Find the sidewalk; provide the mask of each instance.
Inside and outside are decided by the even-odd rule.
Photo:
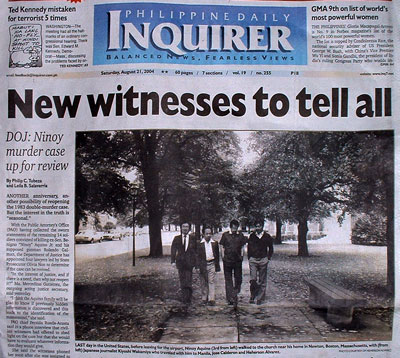
[[[126,254],[76,264],[75,280],[75,308],[76,336],[78,340],[87,340],[129,342],[200,343],[275,342],[317,342],[391,340],[390,313],[390,300],[384,296],[385,258],[384,248],[352,246],[348,247],[320,245],[313,244],[311,249],[313,256],[308,258],[295,257],[296,245],[275,245],[275,253],[268,270],[267,302],[261,305],[249,304],[249,271],[247,259],[243,263],[243,283],[237,310],[226,304],[223,271],[216,274],[216,307],[204,306],[201,301],[198,273],[194,273],[193,287],[194,291],[192,304],[187,311],[180,305],[178,274],[176,268],[172,267],[168,256],[156,259],[141,257],[136,259],[136,266],[132,268],[132,255]],[[309,308],[307,303],[308,289],[302,278],[319,276],[327,277],[367,299],[369,306],[356,311],[352,328],[338,329],[326,323],[323,313]],[[169,254],[167,246],[163,253]],[[374,265],[369,264],[373,258]]]
[[[181,313],[172,316],[167,322],[160,342],[167,343],[233,343],[296,342],[323,342],[346,341],[379,340],[388,340],[391,333],[391,328],[372,315],[358,314],[351,329],[337,329],[327,323],[322,313],[309,308],[305,301],[290,302],[286,301],[277,301],[275,297],[279,297],[277,285],[269,280],[267,291],[267,302],[261,305],[249,304],[249,272],[247,260],[243,264],[243,287],[238,306],[236,310],[226,304],[224,297],[224,282],[223,273],[217,274],[217,304],[213,307],[202,305],[197,294],[193,304],[185,315]]]

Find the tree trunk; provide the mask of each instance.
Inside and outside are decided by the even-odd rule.
[[[275,243],[278,244],[282,244],[282,222],[280,218],[281,217],[276,217],[276,234]]]
[[[300,219],[298,225],[298,256],[304,257],[308,257],[309,256],[307,242],[307,235],[308,229],[307,220],[305,219]]]
[[[150,252],[149,257],[161,257],[163,254],[162,246],[161,229],[161,216],[159,212],[154,211],[149,209],[149,234],[150,248]]]
[[[155,152],[156,148],[156,145],[151,136],[145,134],[144,141],[144,147],[142,148],[141,159],[141,167],[143,176],[143,180],[146,194],[147,208],[149,220],[149,227],[150,257],[160,257],[163,255],[161,234],[162,224],[162,211],[160,205],[159,180],[159,171],[157,167],[157,160]]]
[[[159,201],[159,186],[158,173],[149,174],[144,171],[143,174],[144,184],[146,191],[147,207],[148,211],[149,223],[149,232],[150,252],[149,256],[154,257],[159,257],[163,255],[162,248],[162,240],[161,236],[162,222],[162,218]]]

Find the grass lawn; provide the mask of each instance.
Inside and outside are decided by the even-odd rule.
[[[168,256],[156,259],[141,257],[136,260],[136,266],[132,268],[132,257],[127,254],[77,264],[75,272],[75,304],[76,340],[143,342],[157,341],[165,323],[172,314],[178,314],[182,308],[179,302],[179,285],[176,269],[172,267]],[[308,295],[308,287],[303,283],[303,278],[320,277],[327,278],[341,286],[354,292],[367,300],[367,310],[383,321],[391,323],[392,313],[392,297],[388,296],[385,291],[386,273],[386,247],[325,244],[322,240],[309,243],[310,258],[297,257],[297,245],[293,243],[275,246],[275,253],[269,267],[269,278],[273,283],[275,288],[273,293],[269,293],[268,299],[282,306],[304,306]],[[194,275],[194,304],[198,304],[200,299],[197,275]],[[246,261],[243,265],[244,271],[244,283],[248,284],[248,265]],[[221,294],[216,300],[224,300]],[[223,280],[223,275],[219,274],[219,280]],[[249,289],[245,286],[244,291]]]

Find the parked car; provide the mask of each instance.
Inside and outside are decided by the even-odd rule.
[[[103,233],[94,231],[92,230],[86,230],[82,231],[79,231],[75,236],[75,243],[90,243],[101,242],[103,239]]]
[[[122,234],[119,232],[115,230],[110,230],[103,233],[103,240],[121,240],[122,238]]]

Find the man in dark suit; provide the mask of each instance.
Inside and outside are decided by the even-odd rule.
[[[192,293],[192,280],[193,268],[196,263],[196,239],[194,234],[190,234],[190,223],[183,223],[181,226],[181,235],[175,236],[171,246],[171,264],[176,265],[178,271],[183,303],[190,304]]]
[[[202,300],[204,304],[208,303],[211,307],[215,305],[215,274],[220,271],[219,256],[219,251],[218,242],[211,239],[212,231],[210,227],[206,226],[204,228],[204,237],[198,246],[197,262],[197,266],[200,270],[200,279],[202,295]]]

